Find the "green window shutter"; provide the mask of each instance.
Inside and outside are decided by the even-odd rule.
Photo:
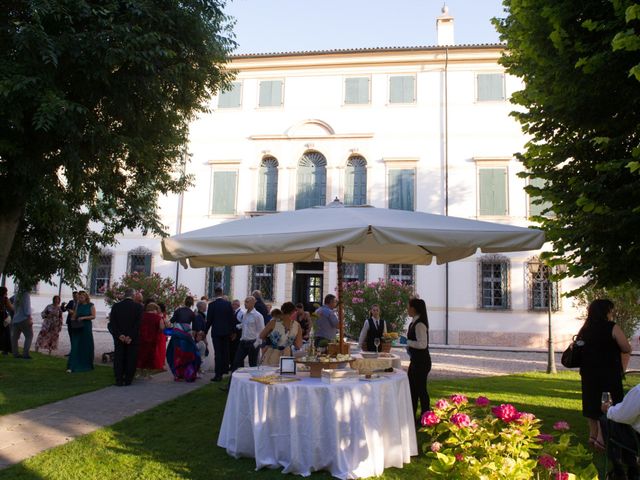
[[[212,206],[211,210],[213,214],[235,214],[236,190],[236,183],[237,172],[233,171],[216,171],[214,174],[213,185]]]
[[[477,101],[496,101],[505,100],[504,83],[504,74],[495,73],[491,74],[477,74]]]
[[[389,103],[395,104],[400,103],[411,103],[415,102],[415,76],[392,76],[390,80]]]
[[[355,205],[354,200],[355,167],[351,166],[347,166],[345,170],[345,186],[344,201],[344,205]]]
[[[261,81],[259,88],[259,107],[282,106],[282,80],[276,80],[274,81]]]
[[[528,194],[529,203],[529,217],[542,215],[542,212],[546,209],[551,207],[553,205],[551,203],[546,201],[539,204],[532,203],[536,200],[541,198],[534,195]],[[544,188],[545,184],[543,179],[534,177],[529,179],[529,185],[540,188]],[[546,215],[553,213],[547,210]]]
[[[146,276],[150,276],[151,274],[151,268],[152,256],[153,255],[149,254],[144,256],[144,271]]]
[[[218,108],[237,108],[241,106],[241,90],[242,84],[239,82],[233,82],[228,90],[222,91],[220,94],[218,102]]]
[[[389,208],[410,211],[414,211],[414,185],[415,171],[412,169],[394,169],[388,171],[389,191]]]
[[[363,281],[365,280],[365,264],[358,264],[358,280],[362,282]]]
[[[91,263],[90,261],[91,269],[90,290],[90,294],[95,295],[97,292],[97,277],[98,263],[98,259],[92,256],[91,257]]]
[[[344,104],[367,104],[370,102],[369,97],[369,77],[358,77],[356,78],[349,78],[345,79],[345,95]]]
[[[479,215],[484,216],[488,215],[501,216],[507,215],[506,178],[506,169],[502,168],[484,168],[479,170]]]
[[[308,208],[312,206],[314,176],[313,175],[313,166],[299,166],[297,174],[296,210],[301,209]]]
[[[225,295],[230,295],[231,291],[231,267],[229,266],[225,266],[224,268],[223,279],[223,291]]]
[[[277,199],[277,193],[278,171],[276,166],[270,165],[260,167],[259,174],[259,187],[257,209],[259,211],[276,211]]]

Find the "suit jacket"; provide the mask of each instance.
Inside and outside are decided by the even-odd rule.
[[[113,336],[117,338],[121,335],[131,337],[133,342],[137,342],[139,335],[139,331],[144,309],[142,305],[133,301],[130,297],[125,299],[115,304],[112,308],[110,314],[110,330]]]
[[[236,332],[235,325],[236,321],[236,317],[230,302],[219,297],[209,304],[207,312],[207,333],[211,327],[211,336],[227,336]]]

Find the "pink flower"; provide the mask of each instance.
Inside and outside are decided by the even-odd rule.
[[[442,410],[447,408],[448,406],[449,408],[449,403],[444,399],[440,399],[436,402],[435,407],[438,410]]]
[[[433,442],[430,447],[431,451],[435,453],[435,452],[439,452],[442,446],[441,443],[437,442]]]
[[[569,480],[569,473],[567,472],[563,472],[559,471],[556,473],[555,480]]]
[[[542,454],[538,459],[538,463],[543,467],[547,469],[553,469],[557,464],[557,462],[555,458],[550,455],[546,454]]]
[[[421,420],[421,424],[424,426],[433,426],[439,423],[440,423],[440,419],[435,412],[431,411],[427,411],[422,415]]]
[[[526,422],[531,422],[535,420],[536,418],[534,414],[525,412],[520,412],[519,417],[517,420],[518,423],[522,424]]]
[[[481,407],[485,407],[489,405],[490,403],[489,399],[487,397],[483,396],[479,396],[476,400],[475,402],[477,406]]]
[[[464,404],[468,402],[468,401],[467,397],[461,394],[455,394],[450,396],[450,400],[456,405]]]
[[[540,443],[553,442],[554,438],[553,435],[549,434],[541,433],[540,434],[536,436],[536,437]]]
[[[364,303],[364,299],[357,297],[353,297],[352,299],[352,303],[355,304],[359,304]]]
[[[516,410],[514,406],[510,404],[502,404],[499,406],[493,407],[492,410],[493,415],[506,423],[509,423],[516,420],[520,417],[520,413]]]
[[[570,425],[565,421],[558,421],[553,425],[553,429],[555,430],[562,431],[566,431],[570,429]]]
[[[470,417],[466,414],[462,413],[457,413],[453,415],[452,415],[450,419],[451,422],[455,425],[461,428],[466,428],[471,426],[471,421]]]
[[[464,460],[464,456],[460,453],[456,453],[455,456],[456,461],[461,462]]]

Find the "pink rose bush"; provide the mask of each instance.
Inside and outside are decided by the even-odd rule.
[[[487,397],[481,396],[471,402],[463,394],[454,394],[445,399],[436,400],[433,411],[426,412],[421,419],[421,430],[428,436],[423,448],[428,460],[428,473],[424,478],[459,479],[470,480],[479,478],[513,480],[543,479],[548,480],[567,480],[576,478],[594,480],[598,479],[598,472],[592,462],[592,456],[583,446],[572,441],[574,435],[570,433],[568,422],[560,421],[553,425],[554,433],[541,433],[542,422],[534,414],[519,411],[513,404],[498,404],[489,409],[491,402]]]
[[[174,280],[168,277],[162,277],[157,273],[153,273],[148,276],[135,272],[132,273],[123,275],[118,281],[113,283],[110,287],[104,291],[104,302],[110,307],[124,298],[124,291],[129,288],[141,293],[144,299],[152,298],[157,302],[164,303],[169,317],[184,301],[185,297],[192,294],[187,287],[183,285],[176,286]]]

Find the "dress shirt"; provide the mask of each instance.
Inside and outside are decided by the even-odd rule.
[[[359,337],[358,344],[361,346],[366,346],[366,340],[369,328],[369,319],[365,320],[365,321]],[[372,317],[377,329],[382,319],[376,319]],[[383,334],[387,334],[387,326],[385,321],[383,330]]]
[[[324,305],[316,310],[317,317],[316,326],[317,330],[315,333],[316,337],[332,340],[336,337],[337,329],[339,321],[334,311],[326,305]]]
[[[19,293],[14,296],[14,301],[12,302],[14,306],[15,312],[12,318],[12,324],[20,323],[29,318],[32,314],[31,309],[31,301],[29,292],[24,291]]]
[[[264,318],[257,310],[253,309],[243,313],[239,311],[238,316],[241,323],[237,325],[237,328],[242,329],[241,341],[255,341],[264,328]]]
[[[640,385],[637,385],[625,395],[622,402],[612,406],[607,411],[607,418],[618,423],[630,425],[636,432],[640,433]]]
[[[416,341],[407,339],[407,346],[412,348],[419,349],[424,349],[428,348],[428,337],[427,326],[422,322],[418,322],[415,327]],[[416,322],[419,317],[417,316],[413,318],[412,323]]]

